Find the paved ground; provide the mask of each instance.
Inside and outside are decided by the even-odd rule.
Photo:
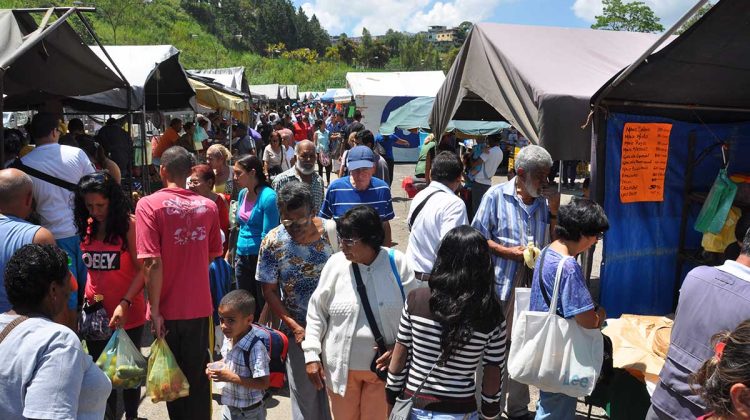
[[[410,201],[401,187],[401,182],[404,177],[409,176],[413,173],[413,164],[398,164],[395,170],[393,186],[393,204],[397,219],[391,221],[392,233],[397,249],[405,252],[407,243],[408,233],[404,219],[408,213]],[[284,389],[268,401],[268,420],[274,420],[291,419],[291,407],[288,390]],[[165,403],[152,404],[148,398],[144,398],[139,410],[139,416],[151,420],[160,420],[168,418]],[[598,264],[601,260],[601,246],[597,246],[593,275],[592,288],[598,288],[598,280],[599,273]],[[588,408],[585,404],[578,403],[578,419],[585,419]],[[534,412],[538,393],[537,389],[531,389],[531,402],[529,409]],[[221,406],[214,402],[212,419],[221,420]],[[595,407],[592,412],[592,418],[598,419],[605,418],[603,410]],[[572,194],[580,194],[580,190],[575,191],[564,191],[563,203],[568,201]],[[505,177],[497,176],[493,179],[493,183],[499,183],[507,181]],[[144,348],[144,352],[148,353],[148,348]],[[597,295],[596,291],[593,295]],[[147,340],[143,342],[151,342]]]

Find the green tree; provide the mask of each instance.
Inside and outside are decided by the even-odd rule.
[[[460,47],[454,47],[444,54],[442,62],[443,64],[442,70],[447,74],[460,51]]]
[[[681,26],[674,34],[680,35],[683,33],[706,14],[713,6],[713,5],[710,1],[703,6],[692,16],[685,22]]]
[[[638,1],[623,3],[622,0],[603,0],[604,7],[602,16],[596,16],[596,22],[590,26],[593,29],[603,29],[621,31],[644,32],[651,33],[664,31],[664,27],[660,24],[660,20],[649,7],[645,3]]]
[[[463,44],[473,26],[473,23],[468,21],[463,21],[456,29],[454,40],[454,44],[459,46]]]
[[[383,41],[388,48],[390,56],[398,56],[400,53],[400,44],[404,41],[406,37],[403,33],[396,31],[392,29],[388,29],[388,30],[383,37]]]
[[[346,36],[347,35],[342,33],[339,38],[337,46],[340,58],[347,64],[351,65],[355,58],[356,58],[357,48],[353,41]]]
[[[139,3],[143,6],[143,1],[135,0],[96,0],[95,4],[97,11],[97,16],[111,27],[113,44],[117,44],[117,29],[130,21],[132,17],[131,15]]]

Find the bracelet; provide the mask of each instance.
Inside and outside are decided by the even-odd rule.
[[[120,302],[126,302],[128,305],[128,307],[132,307],[132,301],[124,297],[122,298],[121,298]]]
[[[557,219],[557,214],[548,213],[550,214],[548,216],[550,220],[554,220]]]

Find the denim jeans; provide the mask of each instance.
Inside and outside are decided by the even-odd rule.
[[[551,393],[540,391],[540,397],[537,406],[535,420],[574,420],[576,411],[577,399],[567,395],[559,393]]]
[[[413,408],[411,414],[411,420],[478,420],[479,417],[477,412],[461,414],[443,413],[419,409]]]
[[[266,420],[266,408],[264,403],[259,406],[251,410],[235,408],[235,407],[224,406],[222,410],[222,420]]]

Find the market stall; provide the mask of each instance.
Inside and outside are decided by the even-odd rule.
[[[750,45],[747,41],[750,31],[750,3],[743,0],[722,0],[685,32],[660,51],[642,57],[606,83],[592,98],[594,149],[592,153],[592,196],[603,204],[611,226],[604,239],[603,265],[601,275],[601,302],[611,316],[627,313],[662,315],[674,311],[680,286],[687,271],[696,265],[716,262],[708,256],[702,223],[707,218],[699,213],[715,199],[705,199],[722,168],[730,175],[750,173],[750,90]],[[750,203],[747,184],[733,184],[738,192],[722,202],[747,211]],[[727,214],[715,211],[708,216],[717,219],[719,229],[728,219]]]
[[[189,74],[201,76],[209,78],[215,82],[229,88],[248,94],[250,93],[249,85],[245,76],[245,67],[231,67],[229,68],[203,69],[198,69],[186,70]]]
[[[474,25],[437,94],[430,121],[433,132],[443,133],[451,120],[507,121],[533,143],[545,147],[555,159],[570,160],[586,160],[590,158],[591,128],[580,128],[586,124],[591,96],[611,77],[634,60],[658,39],[659,35],[618,31],[481,23]]]

